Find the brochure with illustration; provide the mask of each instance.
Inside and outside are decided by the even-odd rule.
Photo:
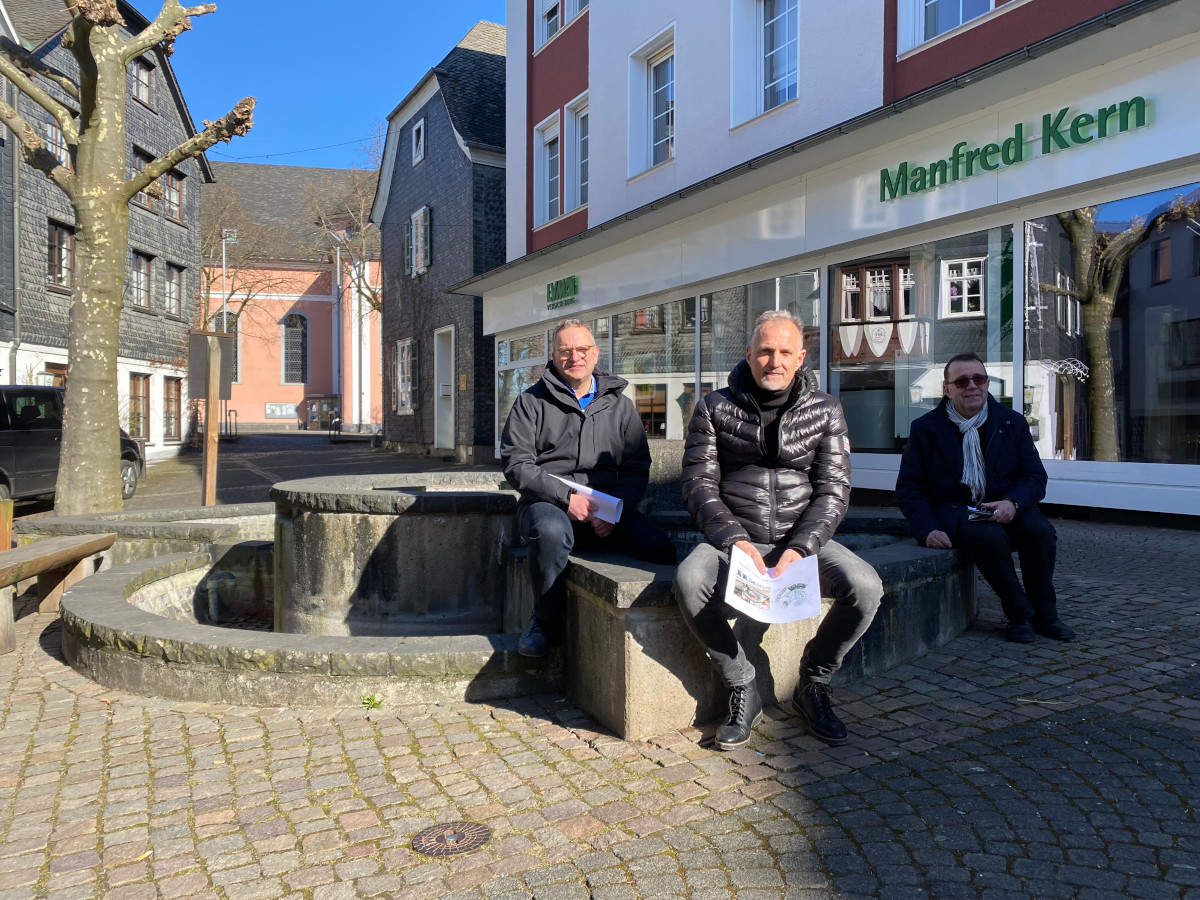
[[[820,615],[821,609],[818,562],[816,556],[806,556],[788,566],[781,575],[776,576],[774,568],[769,568],[766,575],[760,574],[749,554],[734,546],[730,553],[729,575],[724,599],[728,606],[759,621],[767,623],[783,623]]]
[[[573,488],[579,493],[588,497],[596,502],[595,517],[603,521],[615,524],[619,522],[623,509],[623,500],[613,496],[593,489],[585,485],[552,474],[551,476]]]

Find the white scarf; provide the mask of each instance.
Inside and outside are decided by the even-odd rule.
[[[963,438],[963,452],[964,462],[961,483],[968,486],[971,492],[973,504],[980,502],[985,493],[986,481],[983,454],[978,431],[987,419],[987,398],[979,413],[968,419],[959,414],[953,403],[948,401],[946,407],[949,418],[958,428]]]

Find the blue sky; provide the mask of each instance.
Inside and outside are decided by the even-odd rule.
[[[244,95],[258,98],[252,133],[209,150],[209,159],[323,167],[347,167],[366,163],[357,143],[368,137],[426,72],[439,62],[479,19],[504,24],[504,0],[444,0],[432,3],[410,0],[218,0],[218,12],[193,18],[193,30],[179,36],[172,62],[196,125],[224,114]],[[132,0],[133,6],[150,19],[162,8],[159,0]],[[195,5],[200,0],[185,0],[184,5]]]

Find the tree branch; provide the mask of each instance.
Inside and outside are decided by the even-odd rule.
[[[252,114],[256,103],[255,98],[247,97],[240,101],[233,110],[215,122],[204,121],[204,130],[152,162],[123,185],[121,191],[126,201],[141,191],[145,190],[156,180],[168,172],[184,160],[198,155],[219,142],[228,142],[235,136],[244,136],[253,126]]]
[[[77,100],[79,95],[78,85],[66,75],[30,53],[7,37],[0,37],[0,50],[7,54],[13,63],[28,74],[37,74],[52,82],[69,96]]]
[[[217,7],[213,3],[187,8],[182,7],[177,0],[166,0],[159,14],[149,26],[126,43],[121,55],[123,62],[127,64],[143,53],[161,44],[166,44],[164,50],[169,56],[173,49],[173,43],[178,36],[192,27],[190,17],[215,12]]]
[[[12,81],[19,91],[27,96],[52,115],[69,141],[76,144],[78,140],[78,133],[73,113],[39,86],[4,53],[0,53],[0,74]]]
[[[73,0],[68,4],[74,11],[76,16],[80,17],[90,25],[96,27],[107,27],[126,24],[118,9],[116,0]]]
[[[44,173],[69,197],[74,199],[74,175],[69,169],[61,165],[56,156],[46,148],[44,142],[33,127],[21,117],[17,111],[6,102],[0,99],[0,120],[6,125],[21,144],[23,157],[30,166]]]

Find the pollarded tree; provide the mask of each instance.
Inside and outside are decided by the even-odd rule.
[[[55,119],[67,143],[69,164],[62,165],[34,128],[9,104],[0,99],[0,118],[18,139],[25,161],[46,176],[66,194],[74,208],[76,250],[67,347],[69,363],[62,446],[54,509],[61,515],[75,515],[120,509],[117,363],[119,327],[128,250],[129,202],[139,191],[161,197],[159,179],[185,159],[196,157],[215,144],[246,133],[251,128],[254,98],[245,98],[220,120],[204,123],[205,129],[128,177],[126,128],[127,68],[139,56],[159,47],[169,55],[178,36],[191,28],[191,17],[216,11],[214,4],[185,8],[176,0],[168,0],[148,27],[127,40],[121,30],[125,23],[115,0],[63,0],[72,17],[61,44],[78,61],[78,83],[8,41],[0,49],[0,73]],[[78,116],[40,86],[38,76],[54,84],[78,104]]]

